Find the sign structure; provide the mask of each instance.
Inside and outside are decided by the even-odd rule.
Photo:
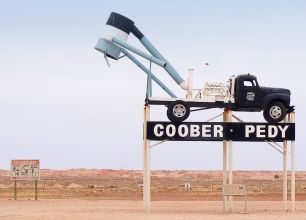
[[[40,178],[40,161],[38,160],[12,160],[11,163],[11,179],[14,180],[39,180]]]
[[[226,196],[246,196],[246,185],[242,184],[226,184],[224,185],[223,186],[223,195]]]
[[[238,141],[248,141],[253,142],[268,141],[281,142],[286,140],[295,141],[295,123],[280,123],[276,124],[260,123],[238,123],[232,122],[228,123],[210,122],[187,122],[176,124],[171,122],[149,121],[147,124],[147,138],[150,140],[156,140],[163,141],[161,140],[178,141],[221,141],[225,140]]]
[[[230,196],[244,196],[245,202],[244,210],[246,213],[247,209],[247,192],[246,185],[244,184],[224,184],[223,187],[223,196],[229,197]]]

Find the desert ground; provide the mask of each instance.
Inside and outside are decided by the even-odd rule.
[[[80,219],[150,219],[239,219],[306,219],[306,172],[296,172],[297,209],[295,213],[284,211],[282,201],[282,173],[278,171],[234,171],[234,183],[241,183],[247,185],[248,199],[248,214],[244,213],[244,204],[243,197],[235,197],[232,213],[226,215],[222,211],[222,171],[186,171],[182,170],[172,171],[152,171],[151,179],[152,205],[152,212],[148,214],[142,211],[142,171],[82,169],[60,170],[62,171],[43,169],[41,173],[41,178],[38,184],[38,200],[34,201],[34,181],[17,181],[17,201],[14,200],[14,185],[10,178],[10,171],[0,170],[0,219]],[[191,184],[191,191],[185,191],[184,186],[185,181]],[[288,180],[288,197],[290,200],[290,174]]]
[[[287,219],[294,220],[302,220],[306,219],[306,202],[297,202],[297,212],[293,213],[289,212],[284,212],[280,203],[275,201],[265,202],[252,201],[249,205],[249,213],[243,213],[242,202],[236,202],[232,213],[228,214],[222,213],[222,203],[219,201],[156,201],[152,202],[152,213],[148,214],[142,212],[142,202],[131,200],[114,200],[80,199],[44,199],[36,201],[32,200],[26,200],[10,201],[1,199],[0,202],[0,219],[5,220],[10,219],[15,220],[19,219],[26,220],[46,219],[69,220],[81,220],[86,219],[109,220],[150,220],[154,219],[163,220],[171,220],[176,219],[180,220],[187,219],[195,220],[199,219],[220,220],[228,219],[226,220],[263,219],[268,219],[283,220]]]

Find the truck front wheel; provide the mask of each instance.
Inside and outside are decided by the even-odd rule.
[[[189,117],[190,113],[190,108],[187,103],[186,103],[183,101],[174,101],[168,106],[167,115],[169,120],[175,123],[180,123],[187,119]]]
[[[287,109],[286,108],[282,102],[273,102],[268,105],[268,107],[264,110],[263,114],[266,121],[270,123],[278,123],[285,119],[287,113]]]

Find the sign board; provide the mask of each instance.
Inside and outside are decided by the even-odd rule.
[[[263,141],[268,141],[281,142],[285,140],[295,140],[295,123],[280,123],[276,124],[264,123],[240,123],[232,122],[228,123],[208,122],[187,122],[176,124],[171,122],[149,121],[147,124],[147,138],[150,140],[156,140],[163,141],[161,140],[176,141],[221,141],[225,140],[258,142]]]
[[[247,194],[246,185],[244,184],[227,184],[223,185],[223,196],[229,197],[230,196],[244,196],[244,201],[245,199],[244,206],[244,211],[247,212]]]
[[[14,180],[39,180],[40,176],[40,161],[38,160],[12,160],[11,163],[11,179]]]
[[[246,186],[243,184],[226,184],[224,185],[223,186],[223,195],[226,196],[246,196]]]

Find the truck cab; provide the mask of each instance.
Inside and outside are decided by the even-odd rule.
[[[246,111],[250,112],[255,111],[263,111],[264,117],[267,122],[273,123],[277,123],[283,120],[290,109],[290,98],[291,92],[287,89],[280,88],[260,87],[258,82],[256,76],[248,74],[238,75],[235,81],[235,100],[236,106],[231,109],[238,111]]]
[[[244,111],[260,111],[261,109],[261,90],[257,81],[257,78],[253,75],[247,74],[245,75],[239,75],[236,77],[235,88],[235,101],[237,104],[237,109],[235,110]]]

